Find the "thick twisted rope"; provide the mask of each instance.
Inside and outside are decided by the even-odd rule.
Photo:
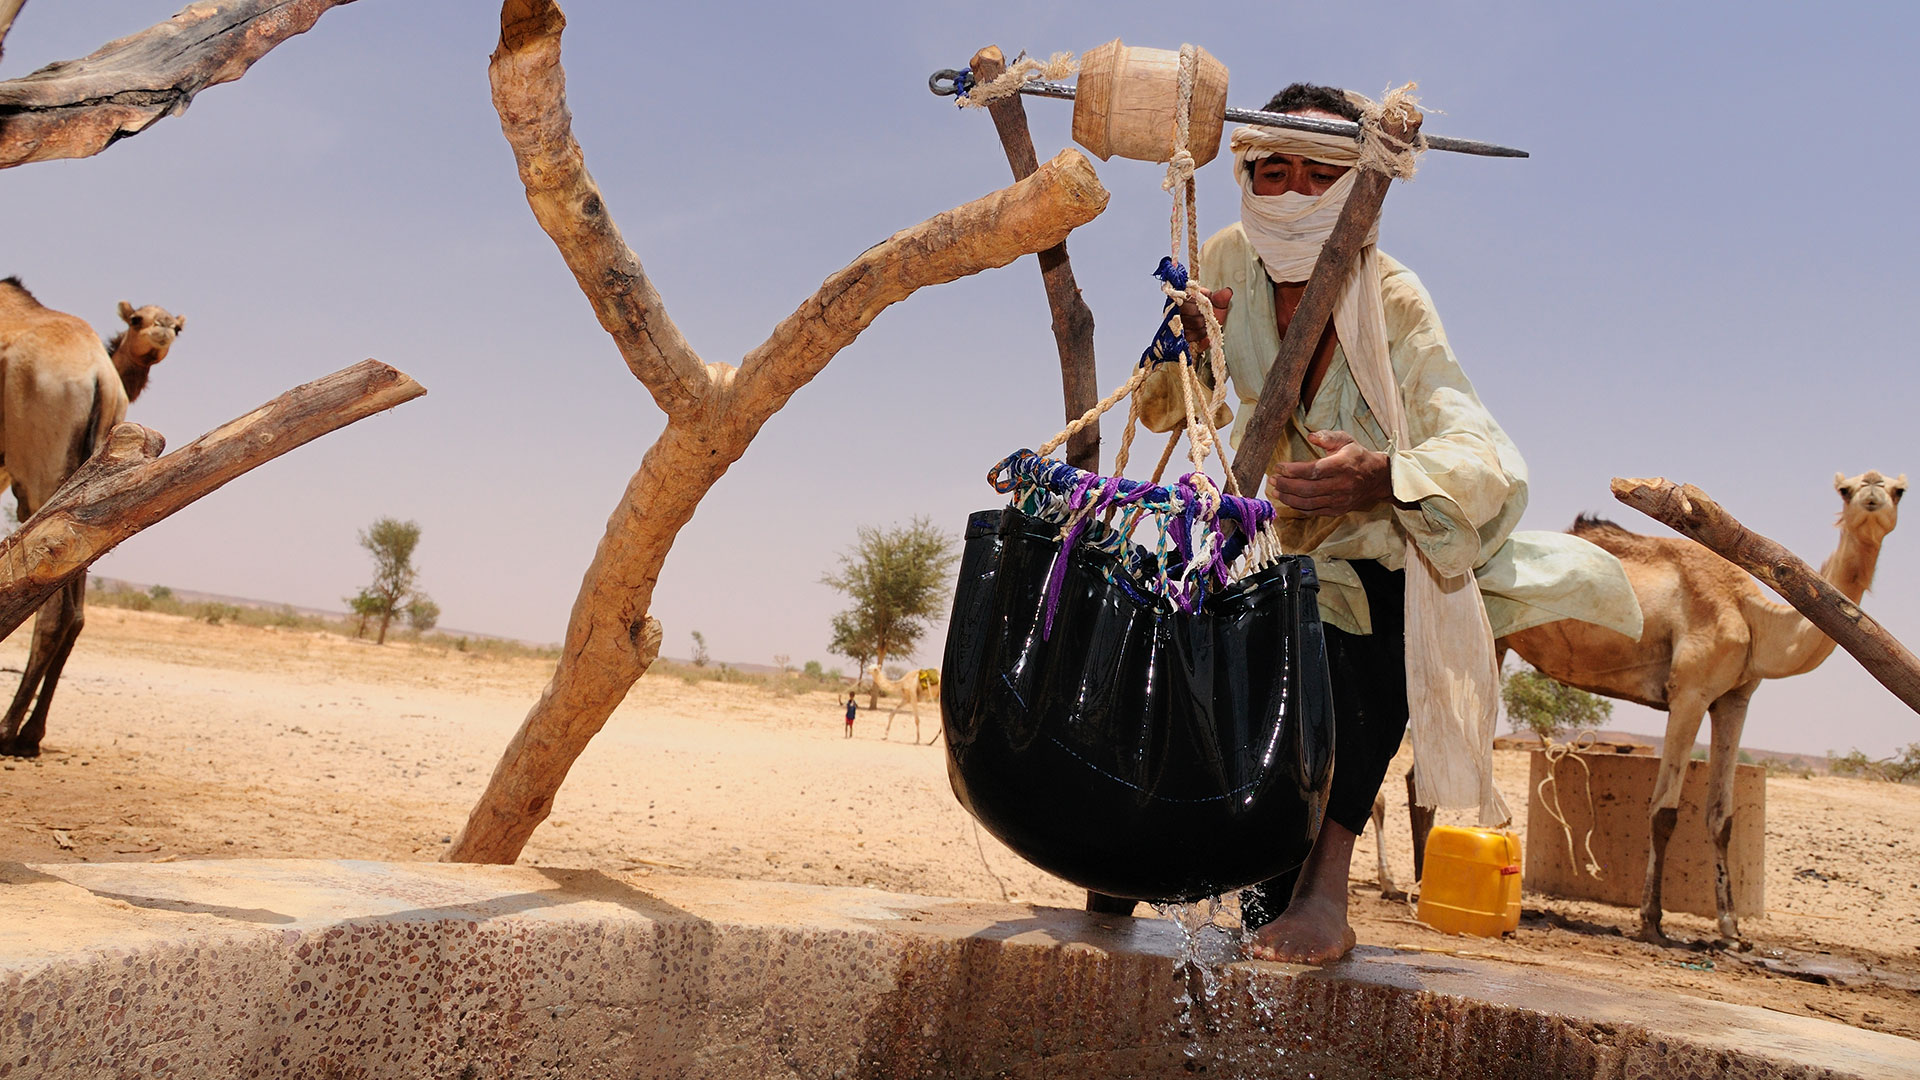
[[[1417,131],[1411,139],[1400,138],[1389,130],[1390,125],[1404,131],[1413,126],[1420,116],[1417,98],[1411,92],[1418,88],[1416,83],[1408,82],[1400,87],[1388,89],[1379,103],[1357,94],[1349,95],[1360,108],[1362,133],[1359,167],[1379,172],[1400,180],[1411,180],[1415,173],[1419,157],[1427,148],[1425,136]]]

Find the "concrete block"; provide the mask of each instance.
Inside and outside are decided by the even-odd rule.
[[[1571,830],[1574,850],[1570,857],[1566,831],[1547,811],[1540,789],[1550,770],[1544,751],[1531,753],[1526,846],[1523,876],[1523,890],[1556,897],[1591,900],[1637,908],[1642,901],[1650,842],[1649,810],[1660,758],[1646,755],[1584,753],[1562,757],[1551,769],[1560,810]],[[1662,883],[1663,909],[1711,917],[1716,916],[1714,851],[1705,820],[1709,767],[1706,761],[1690,761],[1687,768],[1676,827],[1668,847]],[[1765,771],[1758,766],[1737,765],[1734,783],[1734,812],[1728,859],[1736,915],[1745,918],[1764,914]],[[1586,850],[1581,841],[1590,826],[1593,859],[1603,868],[1600,880],[1585,874]],[[1588,772],[1591,777],[1591,811],[1588,799]]]

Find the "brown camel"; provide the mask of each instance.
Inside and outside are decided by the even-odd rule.
[[[1685,539],[1644,537],[1606,521],[1582,515],[1571,531],[1615,554],[1622,561],[1645,616],[1645,628],[1638,642],[1602,627],[1568,618],[1511,634],[1499,642],[1549,676],[1571,686],[1665,710],[1669,715],[1650,814],[1651,846],[1641,914],[1641,936],[1662,942],[1661,881],[1665,851],[1676,821],[1682,781],[1704,715],[1712,715],[1707,825],[1716,845],[1716,901],[1720,934],[1728,941],[1739,940],[1726,859],[1732,816],[1732,783],[1748,702],[1761,680],[1804,674],[1821,664],[1836,644],[1788,605],[1769,601],[1754,578],[1704,547]],[[1870,471],[1849,479],[1836,474],[1835,486],[1842,500],[1839,544],[1820,572],[1855,603],[1871,585],[1883,539],[1896,527],[1897,507],[1908,481]]]
[[[883,739],[890,736],[891,725],[901,705],[905,704],[911,708],[915,724],[914,742],[918,745],[921,723],[918,707],[921,702],[937,703],[939,692],[939,672],[935,669],[923,669],[908,672],[899,682],[888,680],[879,664],[869,666],[868,673],[876,693],[886,693],[899,699],[891,707]],[[941,731],[937,727],[934,737],[928,741],[927,746],[938,740]]]
[[[152,367],[165,358],[185,320],[153,305],[137,308],[122,300],[118,310],[127,328],[105,344],[84,320],[41,306],[16,277],[0,280],[0,486],[11,485],[22,522],[32,515],[97,448],[146,386]],[[84,621],[85,574],[80,574],[39,610],[21,684],[0,728],[0,754],[37,757],[54,688]]]

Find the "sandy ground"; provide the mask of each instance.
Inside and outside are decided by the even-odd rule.
[[[200,623],[178,617],[95,607],[60,688],[44,757],[0,763],[0,859],[41,862],[262,856],[434,860],[451,838],[549,671],[548,661],[490,659],[393,643],[382,648],[321,634]],[[862,712],[854,740],[843,739],[839,701],[825,692],[800,693],[648,675],[580,760],[522,861],[888,888],[919,893],[1079,906],[1080,891],[1030,867],[976,828],[949,793],[942,749],[908,743],[914,721],[903,712],[885,741],[886,711]],[[1831,1019],[1920,1039],[1920,789],[1851,779],[1768,780],[1766,918],[1743,923],[1753,948],[1745,954],[1631,941],[1631,910],[1528,896],[1521,931],[1500,941],[1447,936],[1418,925],[1405,905],[1379,900],[1371,833],[1356,852],[1352,897],[1361,941],[1549,966],[1630,991],[1655,987]],[[1390,778],[1389,854],[1400,882],[1411,880],[1401,763]],[[1503,790],[1525,792],[1526,755],[1499,753]],[[1711,938],[1709,920],[1669,914],[1666,928],[1682,941]],[[24,658],[24,632],[0,646],[0,663],[17,668]],[[1756,966],[1766,960],[1813,970],[1790,976]]]

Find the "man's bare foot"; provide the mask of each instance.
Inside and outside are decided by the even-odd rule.
[[[1292,963],[1319,964],[1330,962],[1343,956],[1356,945],[1356,936],[1347,920],[1344,905],[1327,902],[1317,897],[1296,895],[1288,909],[1272,922],[1258,930],[1247,951],[1252,958]]]

